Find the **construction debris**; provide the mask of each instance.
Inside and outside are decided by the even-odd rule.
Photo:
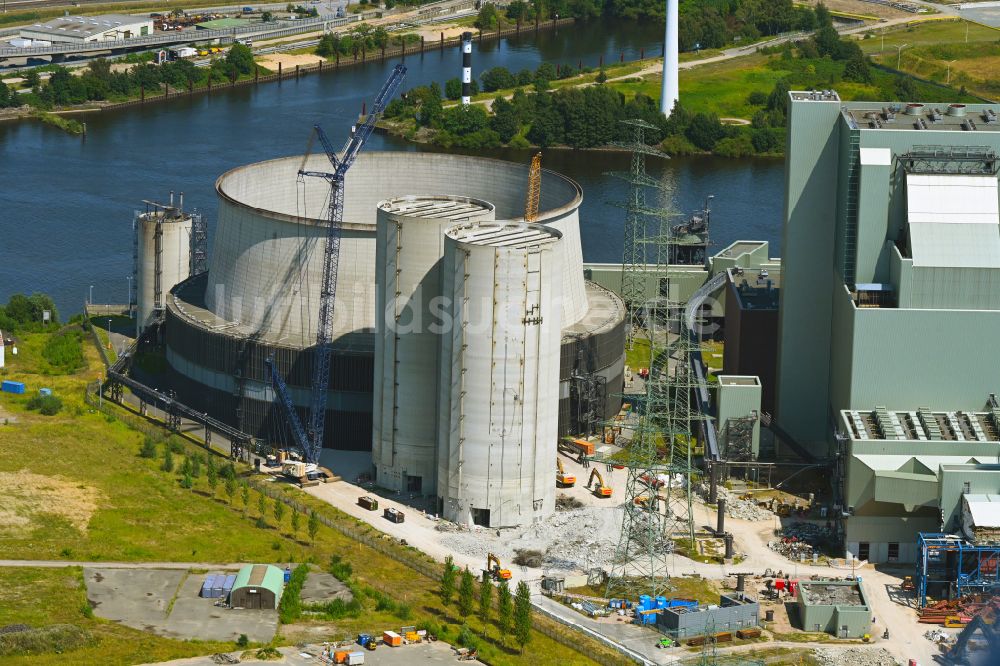
[[[992,597],[980,594],[966,596],[956,600],[944,600],[933,603],[920,610],[920,616],[918,622],[925,624],[944,624],[950,618],[960,624],[968,624],[974,618],[981,615],[986,620],[991,622],[996,618],[1000,617],[1000,597]]]
[[[563,494],[557,496],[555,503],[556,509],[558,511],[577,509],[583,507],[584,505],[581,501],[573,497]]]
[[[834,537],[830,528],[815,523],[797,522],[784,526],[781,530],[779,538],[768,542],[768,547],[772,550],[786,556],[790,559],[801,561],[813,559],[818,556],[822,545]]]
[[[946,632],[940,629],[932,629],[927,631],[923,634],[925,638],[935,643],[946,643],[951,641],[952,637]]]
[[[726,500],[726,515],[740,520],[761,521],[773,518],[774,514],[764,507],[759,505],[754,499],[745,499],[731,492],[720,485],[717,489],[717,498]],[[707,484],[702,483],[694,488],[703,498],[708,498],[710,490]]]
[[[814,650],[818,661],[826,666],[900,666],[888,651],[882,648],[875,649],[855,647],[844,649],[837,649],[821,648]]]

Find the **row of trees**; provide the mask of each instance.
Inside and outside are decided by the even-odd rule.
[[[390,45],[391,36],[382,26],[372,26],[366,23],[362,23],[343,33],[330,33],[323,36],[316,48],[315,53],[320,56],[329,58],[338,54],[343,55],[359,55],[362,51],[375,52]]]
[[[35,293],[30,296],[18,293],[11,296],[6,305],[0,305],[0,330],[9,333],[15,331],[34,331],[41,330],[43,326],[43,312],[47,310],[50,312],[50,324],[58,325],[58,312],[51,297],[45,294]]]
[[[462,617],[470,617],[475,612],[483,625],[484,637],[488,636],[488,628],[494,613],[494,586],[487,575],[483,575],[476,591],[475,578],[467,567],[460,572],[452,557],[448,556],[445,561],[439,591],[442,602],[447,606],[451,605],[454,598],[457,604],[457,609]],[[496,618],[495,623],[499,632],[501,643],[505,645],[508,636],[512,634],[521,651],[531,641],[531,609],[530,590],[524,581],[520,581],[513,596],[507,580],[501,580],[496,588]]]
[[[24,102],[41,109],[106,100],[125,99],[137,96],[141,90],[151,93],[161,90],[164,84],[177,89],[231,80],[252,73],[255,67],[251,48],[242,44],[234,44],[223,58],[214,59],[210,67],[200,69],[187,59],[156,65],[150,63],[138,64],[126,72],[112,71],[111,62],[103,58],[92,60],[79,76],[72,75],[67,68],[58,66],[54,68],[47,82],[42,82],[37,72],[33,70],[26,73],[26,82],[31,88],[31,93],[21,96]],[[4,93],[0,89],[0,101]]]
[[[727,2],[681,2],[679,21],[679,45],[682,51],[710,48],[719,48],[737,41],[753,41],[762,37],[776,35],[784,32],[813,30],[817,24],[816,14],[810,7],[793,5],[792,0],[731,0]]]

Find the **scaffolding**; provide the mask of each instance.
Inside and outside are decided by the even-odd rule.
[[[621,179],[629,184],[628,200],[608,202],[625,210],[621,295],[626,307],[626,349],[632,350],[636,334],[643,328],[642,318],[644,305],[647,298],[647,222],[651,219],[663,220],[664,210],[648,207],[646,203],[646,188],[663,188],[662,184],[646,174],[646,156],[669,159],[666,154],[646,144],[645,140],[646,132],[658,129],[647,122],[637,119],[621,121],[631,133],[631,141],[615,145],[631,152],[631,168],[629,172],[611,172],[607,174]]]
[[[915,577],[918,606],[922,608],[926,606],[929,592],[941,597],[958,598],[975,592],[984,593],[1000,593],[1000,544],[975,545],[958,536],[941,533],[922,533],[918,534],[918,552]]]
[[[604,411],[607,395],[606,378],[596,371],[592,346],[588,345],[588,352],[585,356],[583,349],[578,350],[577,361],[571,376],[570,393],[570,403],[573,410],[573,431],[588,436],[602,433],[604,424]]]
[[[726,437],[724,454],[725,460],[737,462],[745,462],[753,460],[753,437],[754,427],[757,421],[756,412],[754,415],[743,417],[734,417],[727,419],[725,430]]]

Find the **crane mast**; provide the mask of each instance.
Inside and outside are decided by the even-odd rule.
[[[539,209],[541,172],[541,163],[542,153],[538,152],[533,158],[530,166],[524,218],[525,222],[532,223],[536,221]]]
[[[336,297],[344,205],[344,186],[346,174],[371,134],[378,119],[404,79],[406,72],[405,65],[397,64],[377,95],[371,112],[359,126],[354,127],[339,156],[325,133],[318,124],[313,128],[333,168],[333,172],[298,170],[299,177],[317,177],[327,181],[331,189],[327,212],[328,225],[324,252],[320,302],[312,377],[310,407],[307,422],[304,426],[298,417],[284,381],[279,375],[271,357],[266,362],[271,379],[297,443],[308,463],[318,464],[324,438],[326,405],[332,357],[331,339]]]

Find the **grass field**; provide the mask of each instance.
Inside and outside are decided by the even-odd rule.
[[[290,510],[277,523],[270,500],[265,507],[263,528],[258,526],[258,493],[251,490],[247,509],[238,491],[231,502],[220,486],[213,491],[208,485],[204,466],[192,489],[182,489],[178,470],[185,456],[200,451],[194,444],[179,442],[172,473],[161,470],[162,459],[139,458],[142,436],[119,421],[90,409],[83,399],[84,385],[102,373],[93,344],[84,345],[88,367],[73,375],[42,375],[35,350],[43,346],[45,334],[24,335],[18,356],[11,357],[2,377],[27,383],[26,395],[0,395],[0,433],[0,559],[42,559],[95,561],[284,562],[326,563],[335,552],[353,567],[357,582],[379,591],[412,609],[409,624],[436,623],[443,637],[456,638],[463,623],[480,636],[483,630],[477,618],[460,618],[452,608],[445,608],[436,593],[437,582],[331,528],[320,526],[315,543],[309,543],[303,518],[297,537],[292,535]],[[59,656],[51,655],[31,664],[73,658],[73,663],[126,664],[216,651],[218,647],[162,639],[91,619],[83,612],[83,591],[61,570],[28,575],[15,569],[0,580],[0,625],[17,622],[42,625],[65,621],[85,628],[98,638],[96,645]],[[592,663],[586,656],[536,632],[526,653],[485,641],[481,651],[494,664],[539,664]],[[48,418],[25,410],[24,405],[40,386],[50,387],[64,402],[63,412]],[[333,519],[374,534],[374,529],[290,487],[296,499]],[[311,640],[347,636],[360,627],[357,619],[317,622],[323,632],[308,631]],[[371,621],[390,621],[370,600],[365,628],[372,629]],[[601,650],[582,635],[583,651]],[[410,548],[406,556],[427,561],[428,557]],[[297,624],[289,629],[289,637],[301,634]],[[48,585],[59,589],[61,594],[45,594]],[[22,610],[30,597],[31,613]]]
[[[880,52],[895,57],[897,53],[897,47],[905,44],[909,48],[939,44],[954,44],[965,43],[966,35],[970,44],[976,42],[994,42],[1000,39],[1000,31],[980,24],[957,20],[942,20],[923,21],[904,27],[889,28],[883,31],[875,29],[868,34],[872,36],[860,40],[859,44],[864,52],[870,55],[876,55]]]

